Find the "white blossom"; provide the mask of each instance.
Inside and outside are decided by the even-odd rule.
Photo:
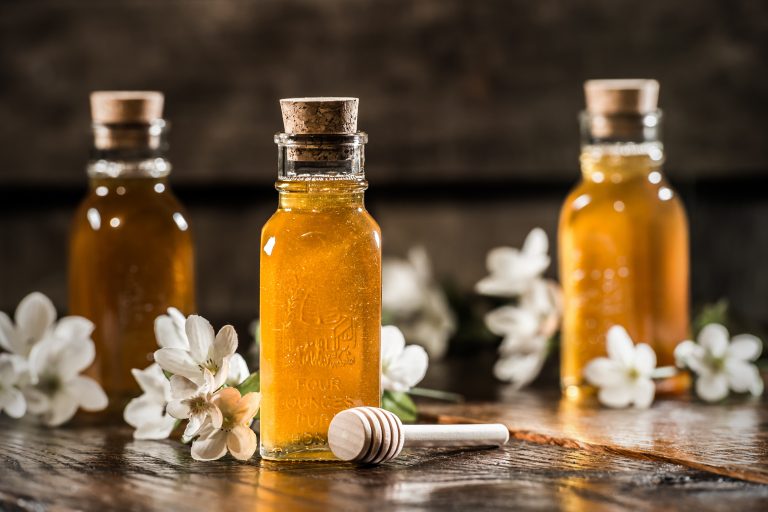
[[[548,237],[542,228],[534,228],[527,236],[521,249],[506,247],[500,247],[490,251],[487,258],[487,267],[490,275],[478,282],[475,290],[482,295],[502,297],[515,297],[525,292],[529,287],[532,281],[540,276],[548,267],[550,263],[550,258],[548,254]]]
[[[161,348],[154,353],[155,360],[163,369],[172,374],[185,377],[199,386],[205,384],[204,373],[207,369],[214,377],[214,390],[222,386],[229,376],[229,365],[237,346],[237,335],[233,327],[226,325],[215,335],[212,325],[204,318],[196,315],[190,315],[185,322],[185,331],[188,347],[178,346],[182,337],[168,335],[173,331],[169,330],[162,331],[163,341],[158,338],[158,344],[173,342],[175,346],[168,346]]]
[[[102,411],[108,404],[108,398],[96,380],[78,374],[91,365],[95,357],[95,346],[90,336],[94,325],[82,317],[69,317],[61,320],[54,330],[54,334],[35,344],[30,353],[29,360],[29,370],[30,384],[22,390],[27,400],[29,412],[40,416],[44,423],[50,426],[58,426],[72,418],[79,407],[87,411]]]
[[[133,435],[134,439],[165,439],[170,435],[176,425],[176,419],[169,415],[166,410],[168,403],[172,400],[170,383],[158,364],[154,363],[144,370],[132,369],[131,371],[143,392],[141,396],[133,399],[129,402],[124,411],[124,420],[136,429]]]
[[[456,330],[455,316],[440,285],[435,282],[427,252],[422,246],[410,249],[407,259],[385,259],[382,268],[382,309],[387,321],[397,325],[410,341],[424,347],[432,358],[441,358],[447,350],[450,339]]]
[[[178,309],[172,307],[168,309],[168,314],[158,316],[155,321],[155,335],[159,348],[169,348],[190,351],[190,345],[186,330],[186,324],[187,320],[184,316]],[[224,383],[229,386],[236,386],[243,382],[250,374],[246,361],[240,354],[234,353],[229,360],[228,369]],[[199,382],[200,378],[194,381]]]
[[[9,416],[13,418],[20,418],[24,416],[27,408],[26,401],[21,391],[16,387],[21,374],[21,370],[18,366],[14,358],[9,354],[0,354],[0,413],[4,412]]]
[[[14,315],[15,326],[6,313],[0,311],[0,346],[11,353],[25,358],[29,357],[32,348],[46,336],[52,333],[55,326],[56,312],[53,304],[48,297],[39,292],[33,292],[26,296],[18,305]]]
[[[242,396],[237,389],[229,387],[221,389],[213,396],[213,402],[222,413],[222,421],[219,427],[215,426],[209,417],[201,427],[198,437],[192,443],[192,457],[196,460],[204,461],[220,459],[229,451],[237,460],[247,460],[251,458],[257,449],[257,436],[250,426],[259,409],[261,394],[252,392]]]
[[[426,352],[421,346],[415,345],[406,346],[403,334],[396,326],[383,326],[381,330],[381,366],[382,370],[381,381],[383,390],[403,392],[408,391],[422,380],[425,376],[428,364],[428,356]]]
[[[214,383],[214,375],[206,369],[204,373],[204,382],[200,387],[188,379],[179,375],[173,375],[170,380],[172,398],[167,408],[169,414],[178,419],[187,419],[188,421],[183,437],[185,442],[197,435],[205,422],[209,418],[214,428],[221,428],[222,422],[222,413],[213,401],[214,393],[217,389]]]
[[[649,345],[643,343],[635,345],[625,329],[620,326],[613,326],[607,332],[607,347],[608,357],[601,357],[591,360],[584,370],[584,376],[589,383],[599,388],[598,399],[604,405],[615,408],[622,408],[633,404],[638,408],[646,408],[650,406],[655,396],[655,387],[652,379],[656,363],[656,354]]]
[[[486,314],[485,323],[491,332],[503,337],[499,350],[500,358],[494,367],[494,374],[500,380],[512,383],[515,388],[522,388],[531,383],[540,373],[549,351],[549,340],[557,330],[561,313],[559,291],[556,283],[536,277],[529,285],[527,289],[519,298],[517,305],[504,305]]]
[[[750,393],[756,396],[762,394],[764,385],[758,369],[753,363],[760,355],[762,348],[761,339],[748,334],[737,335],[731,339],[727,329],[723,325],[713,323],[704,327],[699,334],[696,343],[690,340],[683,341],[676,347],[675,356],[678,366],[690,368],[697,375],[695,389],[698,396],[707,402],[716,402],[726,397],[730,390],[739,393]]]

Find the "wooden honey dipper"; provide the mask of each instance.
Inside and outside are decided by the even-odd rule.
[[[367,464],[376,464],[388,461],[398,456],[406,443],[410,446],[427,445],[452,446],[472,445],[477,446],[502,446],[510,439],[507,427],[501,424],[429,425],[404,425],[396,415],[386,410],[373,407],[357,407],[342,411],[334,416],[329,426],[328,441],[332,452],[340,460],[357,462]]]

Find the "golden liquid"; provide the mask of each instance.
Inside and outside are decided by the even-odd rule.
[[[561,213],[559,231],[560,276],[564,292],[565,309],[562,332],[561,381],[567,397],[578,398],[591,390],[584,386],[583,369],[592,358],[606,355],[605,334],[612,325],[622,325],[636,343],[646,342],[656,350],[659,366],[674,365],[674,347],[689,336],[689,264],[687,219],[682,204],[660,173],[660,164],[644,154],[622,155],[585,151],[581,158],[584,179],[568,196]],[[684,376],[660,382],[659,392],[679,392],[688,387],[688,381]]]
[[[165,179],[141,178],[119,179],[91,179],[90,193],[77,209],[70,242],[69,281],[69,314],[85,316],[95,324],[96,359],[88,373],[102,384],[110,399],[110,410],[119,410],[127,399],[139,395],[140,391],[130,371],[133,367],[142,369],[153,362],[152,353],[158,349],[153,328],[155,318],[172,305],[188,315],[194,310],[193,246],[190,232],[181,206],[169,190]]]
[[[318,460],[334,458],[327,445],[327,428],[334,415],[344,409],[361,405],[378,406],[380,401],[381,241],[379,227],[364,208],[361,184],[350,181],[279,182],[280,207],[263,228],[261,243],[261,346],[260,363],[262,396],[261,411],[261,455],[267,459]]]

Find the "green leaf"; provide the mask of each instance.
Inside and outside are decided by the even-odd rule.
[[[384,391],[382,398],[382,408],[388,410],[398,416],[403,422],[411,422],[416,420],[418,412],[415,404],[408,394],[402,392]]]
[[[727,299],[720,299],[719,301],[713,304],[708,304],[704,305],[699,313],[694,319],[693,324],[694,335],[697,336],[703,327],[709,324],[714,323],[722,324],[727,326],[729,305]]]
[[[242,396],[250,392],[260,392],[260,376],[259,372],[254,372],[248,377],[240,384],[236,387]]]

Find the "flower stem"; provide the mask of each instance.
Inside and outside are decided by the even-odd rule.
[[[447,401],[456,403],[460,403],[464,401],[464,397],[458,393],[422,388],[413,388],[408,391],[410,395]]]

